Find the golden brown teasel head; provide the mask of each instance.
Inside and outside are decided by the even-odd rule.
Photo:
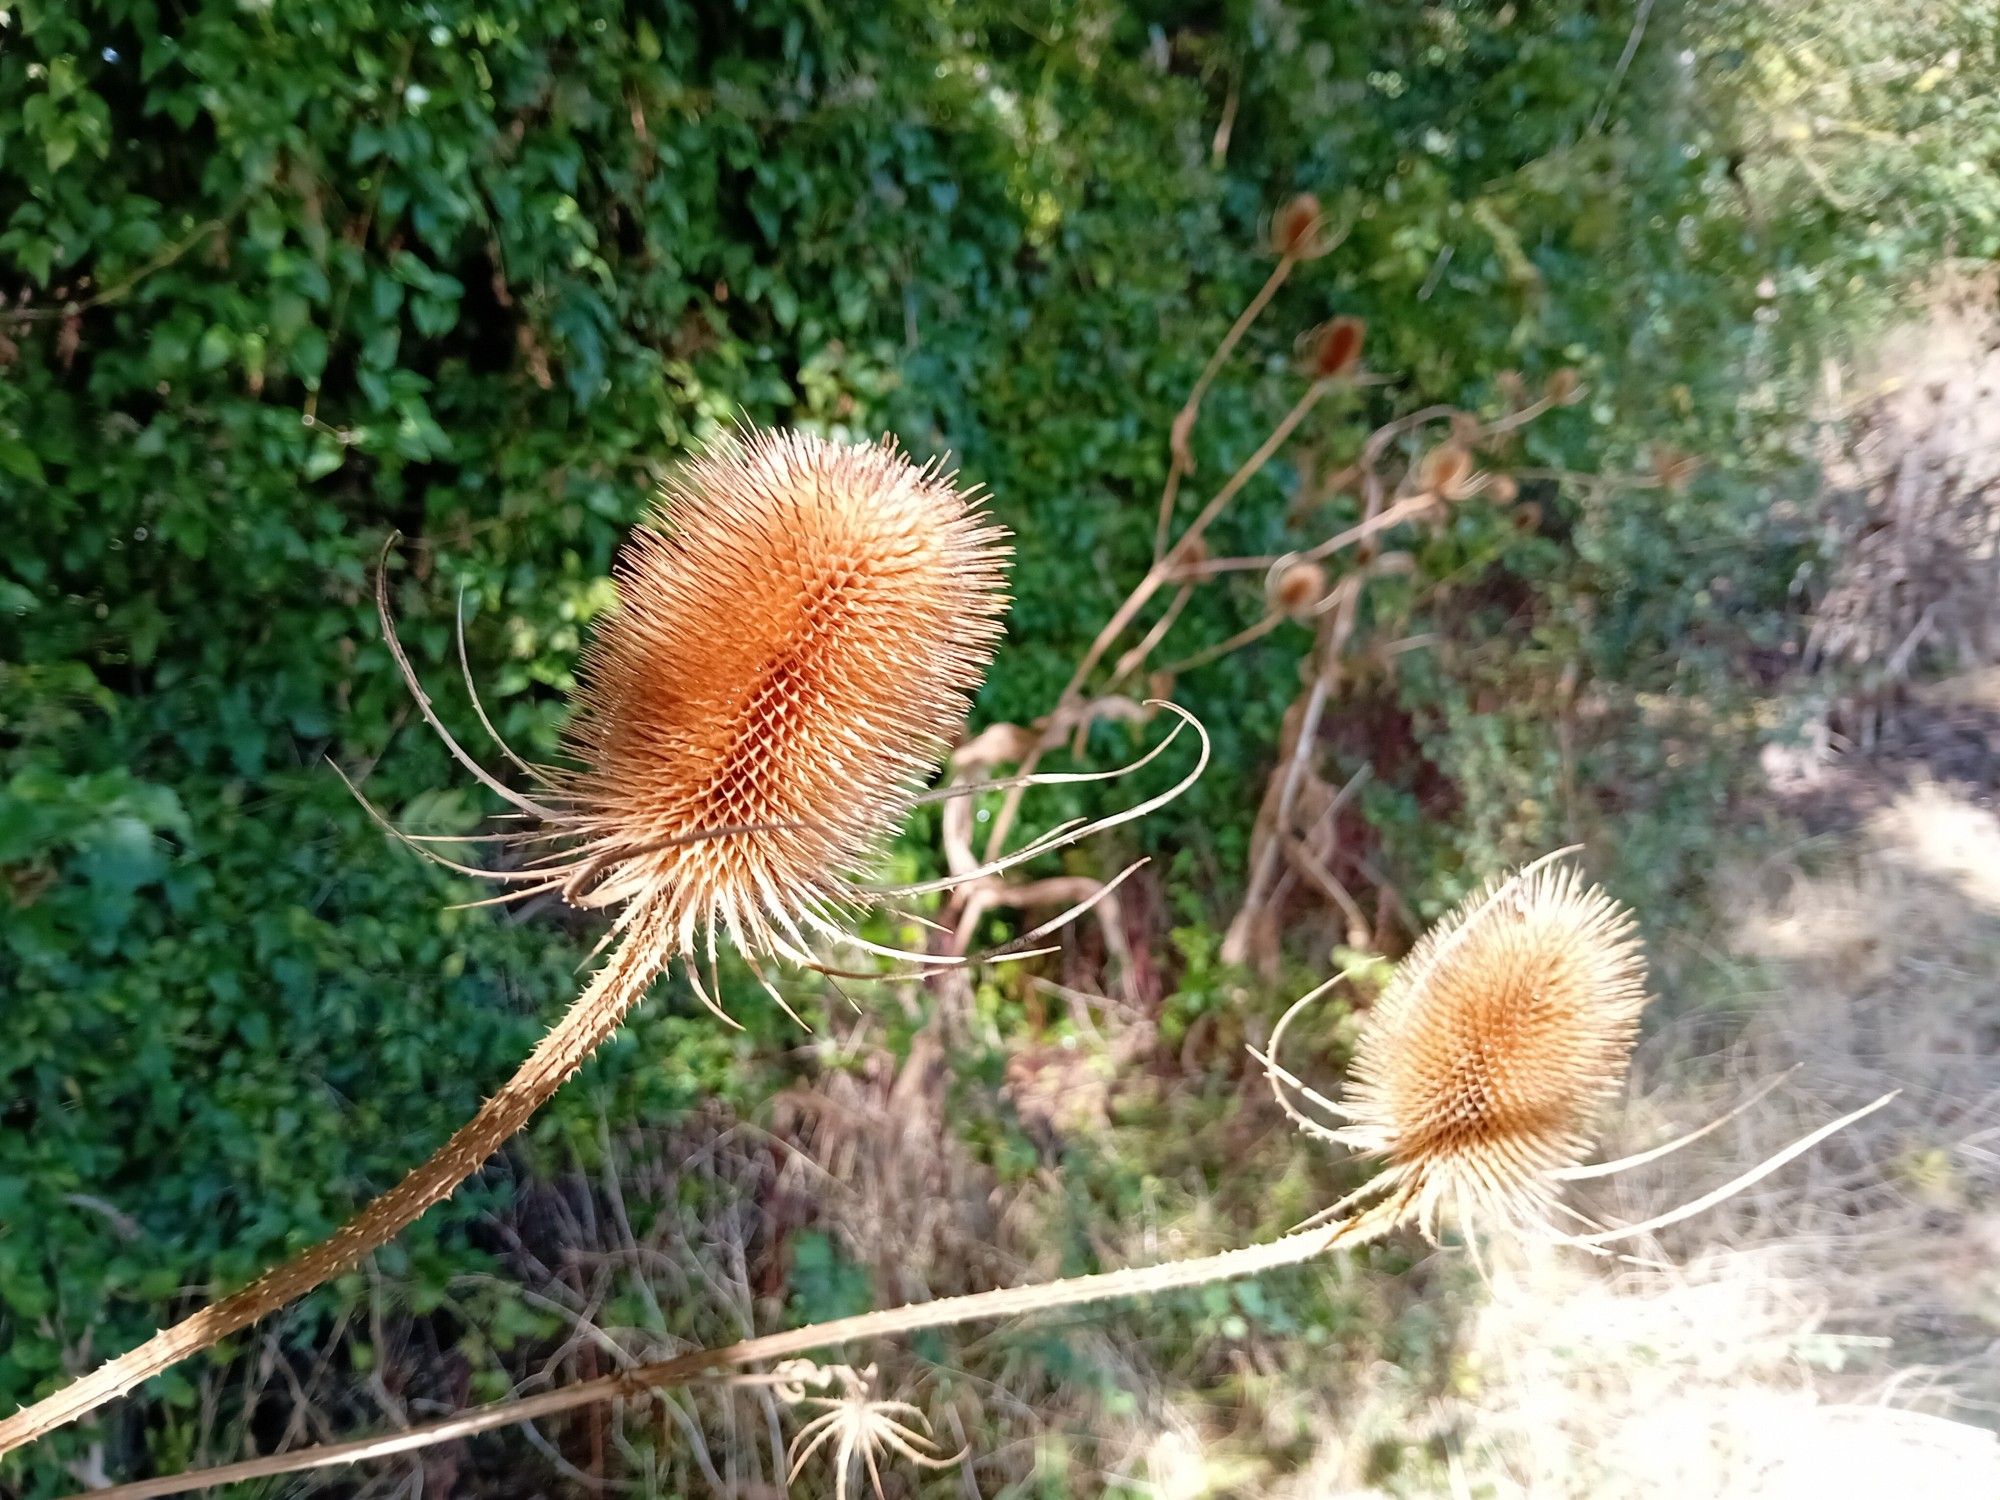
[[[1065,828],[963,878],[885,892],[860,887],[856,874],[902,822],[962,725],[1004,627],[1007,536],[942,464],[915,464],[890,441],[854,445],[796,432],[751,432],[722,440],[676,474],[615,565],[618,604],[598,622],[579,674],[565,768],[534,767],[500,747],[533,784],[533,795],[514,790],[482,768],[444,731],[396,639],[379,582],[385,635],[427,719],[462,765],[541,827],[486,840],[546,849],[520,869],[499,871],[440,861],[512,885],[496,902],[554,891],[578,906],[620,908],[611,936],[651,956],[656,970],[681,957],[697,994],[720,1014],[693,961],[705,947],[712,974],[718,933],[754,961],[773,958],[824,969],[812,950],[821,939],[923,964],[962,960],[879,948],[851,932],[854,912],[878,895],[920,894],[993,873],[1160,804],[1163,797],[1086,828]],[[405,836],[419,846],[453,840]]]
[[[1604,1103],[1621,1085],[1647,993],[1644,960],[1630,913],[1568,865],[1544,864],[1488,889],[1424,935],[1370,1009],[1359,1039],[1344,1100],[1346,1143],[1386,1160],[1420,1227],[1433,1238],[1442,1212],[1497,1228],[1548,1222],[1558,1171],[1579,1163],[1592,1145],[1594,1123]]]
[[[1281,1108],[1306,1133],[1381,1161],[1385,1168],[1361,1189],[1310,1218],[1308,1226],[1334,1220],[1372,1198],[1380,1201],[1337,1228],[1350,1238],[1413,1222],[1434,1243],[1447,1216],[1462,1233],[1524,1234],[1592,1250],[1685,1220],[1736,1194],[1895,1096],[1890,1093],[1805,1135],[1722,1186],[1641,1222],[1603,1227],[1560,1200],[1564,1185],[1657,1161],[1734,1119],[1784,1080],[1781,1074],[1719,1118],[1661,1146],[1610,1162],[1587,1164],[1601,1110],[1622,1084],[1648,994],[1644,959],[1632,913],[1562,861],[1575,850],[1564,849],[1534,862],[1468,900],[1418,941],[1363,1017],[1344,1098],[1336,1102],[1314,1091],[1275,1061],[1285,1031],[1297,1014],[1348,977],[1340,974],[1294,1003],[1275,1027],[1267,1050],[1256,1052]],[[1330,1126],[1306,1113],[1307,1104],[1340,1123]],[[1557,1213],[1582,1228],[1556,1227]]]

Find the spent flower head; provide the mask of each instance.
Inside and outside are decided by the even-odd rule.
[[[1559,1170],[1579,1163],[1591,1147],[1594,1118],[1623,1078],[1647,991],[1644,960],[1630,913],[1569,866],[1544,863],[1489,888],[1424,935],[1370,1009],[1360,1035],[1345,1099],[1347,1143],[1382,1158],[1421,1228],[1434,1236],[1441,1212],[1513,1226],[1547,1222]]]
[[[857,1458],[862,1462],[878,1500],[884,1492],[877,1455],[887,1450],[925,1469],[940,1470],[957,1463],[964,1453],[944,1455],[922,1412],[911,1403],[875,1397],[876,1367],[872,1364],[857,1371],[847,1366],[829,1367],[822,1382],[842,1385],[842,1394],[831,1397],[806,1396],[801,1392],[792,1398],[796,1406],[818,1413],[802,1425],[787,1451],[787,1485],[794,1483],[814,1454],[826,1447],[833,1470],[835,1500],[846,1500]]]

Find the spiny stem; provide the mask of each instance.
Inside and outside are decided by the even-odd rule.
[[[265,1273],[250,1285],[172,1326],[51,1395],[0,1421],[0,1455],[9,1452],[81,1417],[186,1358],[255,1323],[358,1263],[450,1194],[515,1134],[617,1027],[659,971],[653,947],[633,931],[622,943],[508,1083],[429,1159],[321,1243]]]
[[[1341,1244],[1364,1242],[1392,1230],[1405,1210],[1401,1199],[1392,1199],[1352,1220],[1209,1256],[953,1297],[843,1318],[684,1355],[524,1399],[498,1401],[447,1419],[386,1436],[324,1446],[91,1492],[91,1500],[169,1495],[247,1479],[337,1466],[405,1453],[615,1398],[632,1397],[685,1384],[738,1366],[790,1357],[841,1343],[895,1336],[976,1321],[1042,1313],[1112,1299],[1142,1296],[1254,1275],[1308,1261]]]

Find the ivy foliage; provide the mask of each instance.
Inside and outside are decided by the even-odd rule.
[[[1642,501],[1543,483],[1538,531],[1476,506],[1414,545],[1421,577],[1451,583],[1453,653],[1415,659],[1385,690],[1450,803],[1386,777],[1369,805],[1412,899],[1427,910],[1558,828],[1615,832],[1629,882],[1666,890],[1698,869],[1723,784],[1671,774],[1672,747],[1625,705],[1703,702],[1780,607],[1798,538],[1771,526],[1765,475],[1784,454],[1785,409],[1740,398],[1785,365],[1756,285],[1780,229],[1748,219],[1667,6],[1630,58],[1628,18],[1580,0],[1436,5],[774,0],[630,7],[603,0],[317,0],[310,5],[20,0],[0,9],[0,913],[0,1404],[13,1402],[330,1229],[463,1121],[569,998],[593,931],[448,907],[470,889],[385,843],[323,763],[337,759],[400,824],[466,832],[492,811],[420,728],[375,623],[370,586],[384,548],[409,647],[456,729],[475,728],[452,676],[454,603],[463,601],[472,669],[500,732],[530,759],[559,755],[564,691],[616,545],[673,459],[739,415],[952,450],[1019,538],[1011,634],[979,714],[1022,721],[1046,710],[1085,644],[1147,563],[1170,421],[1203,359],[1269,268],[1260,225],[1287,192],[1318,192],[1345,240],[1294,280],[1207,403],[1191,504],[1251,451],[1298,388],[1292,338],[1336,311],[1367,318],[1373,385],[1307,435],[1335,451],[1390,414],[1430,400],[1487,401],[1499,372],[1581,368],[1592,398],[1533,431],[1525,461],[1550,470],[1627,470],[1657,441],[1709,457],[1691,493]],[[1288,630],[1178,685],[1217,736],[1216,773],[1138,836],[1170,851],[1185,952],[1210,952],[1306,638]],[[530,1133],[587,1156],[610,1126],[711,1098],[754,1105],[792,1031],[760,1001],[724,1034],[670,985]],[[464,1232],[497,1179],[423,1222],[383,1264],[414,1307],[479,1256]],[[111,1418],[122,1462],[186,1452],[196,1419],[184,1371]],[[1573,668],[1616,687],[1596,740],[1559,745],[1535,694]],[[1258,551],[1288,546],[1282,462],[1229,513],[1216,545]],[[1205,591],[1179,627],[1190,650],[1256,618],[1255,594]],[[346,1283],[285,1325],[304,1338],[361,1293]],[[50,1441],[29,1474],[55,1477],[85,1432]],[[1093,759],[1137,743],[1102,730]]]

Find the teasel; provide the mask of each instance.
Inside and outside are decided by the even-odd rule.
[[[803,1393],[801,1355],[860,1342],[1196,1287],[1310,1262],[1341,1246],[1360,1246],[1411,1224],[1435,1241],[1449,1217],[1471,1248],[1480,1235],[1525,1235],[1594,1251],[1692,1217],[1753,1184],[1895,1097],[1894,1091],[1816,1129],[1719,1187],[1640,1223],[1600,1227],[1558,1202],[1564,1185],[1655,1161],[1727,1124],[1783,1080],[1774,1079],[1722,1117],[1663,1145],[1611,1162],[1587,1164],[1599,1113],[1621,1085],[1648,994],[1632,914],[1561,862],[1574,850],[1561,850],[1492,885],[1446,918],[1412,950],[1362,1020],[1349,1096],[1339,1103],[1312,1090],[1274,1060],[1286,1030],[1301,1012],[1351,976],[1337,975],[1290,1006],[1257,1058],[1283,1111],[1309,1136],[1378,1158],[1385,1166],[1368,1184],[1277,1238],[1211,1255],[918,1302],[741,1340],[525,1398],[509,1399],[407,1431],[117,1487],[106,1498],[170,1495],[216,1484],[385,1457],[606,1400],[717,1379],[753,1379]],[[802,1433],[807,1440],[836,1427],[856,1445],[878,1443],[903,1408],[855,1387],[845,1400],[813,1403],[836,1418]],[[1583,1234],[1559,1231],[1549,1215],[1558,1206],[1587,1227]],[[776,1361],[767,1378],[725,1374]],[[1336,1129],[1305,1113],[1305,1105],[1348,1123]],[[929,1466],[935,1453],[920,1444],[905,1456]]]
[[[1119,771],[1049,775],[918,791],[960,726],[1004,627],[1006,535],[939,463],[916,465],[889,441],[857,446],[797,433],[748,433],[723,439],[667,484],[651,523],[638,527],[615,567],[618,599],[585,655],[569,738],[575,768],[534,767],[506,747],[471,690],[475,714],[531,788],[516,789],[478,763],[445,729],[396,636],[382,574],[376,596],[385,640],[426,721],[466,771],[538,826],[497,836],[437,837],[389,831],[447,868],[507,884],[499,903],[554,892],[580,908],[616,907],[605,961],[516,1074],[427,1161],[324,1241],[0,1424],[0,1454],[33,1440],[276,1310],[356,1263],[457,1188],[578,1069],[674,960],[706,1006],[727,1022],[714,982],[719,935],[737,947],[772,1000],[785,1003],[761,967],[770,959],[845,975],[813,951],[822,941],[923,968],[969,960],[877,945],[852,930],[858,912],[878,901],[932,894],[1003,870],[1147,813],[1182,793],[1206,768],[1208,737],[1189,713],[1162,703],[1181,722],[1152,750]],[[1147,765],[1191,725],[1202,745],[1194,768],[1165,792],[1093,822],[1073,821],[988,864],[944,879],[888,888],[865,886],[856,873],[917,802],[1020,784],[1106,780]],[[515,869],[485,869],[444,856],[436,845],[481,842],[538,851]],[[992,958],[1020,955],[1115,888],[1137,865]]]
[[[1307,1220],[1302,1231],[1327,1223],[1351,1235],[1356,1225],[1413,1225],[1435,1243],[1448,1220],[1473,1247],[1481,1235],[1523,1235],[1592,1250],[1665,1227],[1713,1207],[1895,1096],[1886,1096],[1809,1134],[1722,1187],[1640,1223],[1603,1227],[1561,1201],[1567,1183],[1627,1170],[1677,1151],[1740,1115],[1780,1081],[1774,1080],[1720,1118],[1660,1147],[1617,1160],[1586,1165],[1602,1109],[1621,1088],[1649,991],[1634,915],[1565,862],[1574,848],[1547,855],[1480,892],[1431,929],[1401,962],[1362,1020],[1344,1098],[1336,1102],[1309,1088],[1275,1061],[1286,1031],[1297,1016],[1350,976],[1340,974],[1291,1005],[1258,1058],[1282,1109],[1302,1131],[1384,1165],[1365,1186]],[[1585,1226],[1583,1234],[1556,1227],[1557,1212]],[[1329,1125],[1305,1112],[1302,1102],[1340,1124]]]

